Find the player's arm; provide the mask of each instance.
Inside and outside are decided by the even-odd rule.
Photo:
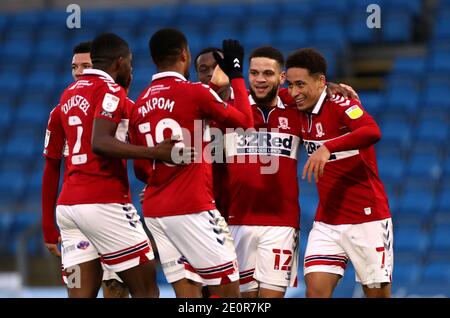
[[[55,223],[55,209],[57,200],[60,175],[60,169],[64,147],[65,139],[64,131],[61,122],[59,106],[56,106],[50,114],[46,132],[44,149],[45,163],[42,181],[41,203],[42,215],[42,227],[45,245],[53,255],[61,256],[57,246],[60,239],[60,235]]]
[[[46,246],[52,255],[61,256],[57,246],[60,239],[60,235],[55,224],[55,208],[57,199],[60,176],[60,172],[61,160],[59,159],[46,158],[43,175],[42,184],[42,225],[44,240]]]
[[[218,65],[216,65],[210,82],[209,85],[219,96],[222,100],[227,101],[229,101],[232,95],[231,90],[232,92],[230,81],[228,77],[222,70]]]
[[[243,77],[242,71],[242,67],[244,51],[239,42],[235,40],[224,40],[223,45],[224,56],[223,58],[218,54],[213,53],[217,63],[231,81],[231,85],[234,92],[234,107],[227,103],[222,101],[220,97],[209,87],[210,94],[201,94],[200,108],[204,115],[230,127],[240,127],[245,128],[254,127],[253,118]]]
[[[92,140],[92,149],[93,153],[103,156],[126,159],[148,159],[159,160],[173,163],[172,154],[173,147],[178,140],[174,138],[168,138],[154,147],[149,147],[129,144],[121,141],[115,138],[116,131],[119,123],[122,117],[121,112],[127,106],[124,106],[125,100],[125,94],[120,94],[114,95],[109,92],[107,92],[96,106],[96,116],[93,123]],[[183,148],[183,155],[193,156],[191,148]]]
[[[351,86],[344,84],[338,84],[331,82],[327,82],[327,89],[326,87],[327,97],[331,98],[336,95],[340,95],[344,97],[344,98],[353,99],[357,99],[359,102],[359,97],[356,92]]]
[[[358,100],[353,99],[349,106],[345,106],[335,105],[337,120],[350,129],[350,133],[325,143],[310,156],[304,167],[302,175],[303,180],[308,174],[308,181],[311,182],[312,173],[317,183],[319,177],[323,176],[324,168],[330,157],[331,153],[366,148],[373,145],[381,139],[381,132],[379,127],[373,118],[369,114],[365,112],[360,104]]]

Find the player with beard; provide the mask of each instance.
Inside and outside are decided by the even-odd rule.
[[[253,131],[244,133],[234,132],[225,134],[225,152],[228,174],[228,182],[227,186],[230,199],[228,205],[230,229],[234,240],[239,266],[241,295],[248,298],[283,297],[288,286],[296,286],[298,249],[298,238],[300,209],[298,201],[297,162],[297,151],[300,140],[300,122],[299,115],[295,108],[288,107],[278,96],[278,92],[284,81],[284,59],[282,53],[270,46],[256,48],[251,54],[249,60],[249,77],[250,91],[249,100],[251,105],[255,123]],[[270,167],[274,168],[263,171]]]

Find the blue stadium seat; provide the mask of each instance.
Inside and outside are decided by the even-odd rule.
[[[396,156],[378,156],[378,169],[380,177],[384,182],[395,183],[399,182],[403,179],[405,168],[405,161],[400,158]]]
[[[399,211],[403,218],[408,218],[412,219],[423,220],[427,218],[431,215],[433,207],[435,202],[433,192],[429,190],[418,190],[413,189],[409,190],[407,188],[400,197],[399,202]]]
[[[32,30],[42,22],[42,11],[32,10],[34,11],[26,11],[14,14],[10,16],[10,29],[15,29],[23,27],[23,28],[27,28],[28,30]]]
[[[450,213],[450,188],[441,189],[443,190],[439,192],[437,200],[437,210]]]
[[[214,21],[209,25],[209,29],[208,44],[205,44],[205,47],[212,46],[222,48],[222,41],[225,39],[236,37],[237,27],[236,23],[232,19],[231,21],[224,19],[219,19]]]
[[[346,46],[347,42],[345,32],[341,22],[336,16],[330,16],[321,19],[317,18],[311,30],[311,39],[313,46],[320,45],[328,45],[332,46],[336,49],[341,50]]]
[[[403,88],[395,90],[389,90],[385,97],[390,109],[394,109],[403,111],[408,112],[413,112],[418,109],[419,97],[419,93],[416,91],[412,91],[407,88]]]
[[[394,271],[392,276],[393,284],[397,286],[401,286],[406,287],[417,283],[420,277],[421,271],[421,267],[419,263],[415,262],[408,261],[406,262],[395,259],[394,264]]]
[[[384,98],[383,95],[377,92],[363,91],[359,91],[358,94],[362,104],[363,108],[372,115],[374,116],[375,115],[382,110],[384,102]]]
[[[305,21],[309,20],[314,12],[314,2],[316,1],[310,0],[306,0],[300,2],[296,0],[281,0],[279,4],[280,6],[280,12],[281,16],[287,19],[292,18],[296,18],[300,20]]]
[[[422,1],[420,0],[393,0],[389,1],[386,1],[386,6],[390,13],[391,12],[406,12],[411,13],[417,16],[421,14],[422,5]]]
[[[448,156],[443,165],[443,172],[444,174],[447,178],[450,177],[450,156]]]
[[[23,79],[21,75],[19,74],[0,74],[0,90],[3,92],[9,92],[12,94],[16,94],[23,89],[22,82],[23,84]]]
[[[450,259],[450,223],[440,223],[435,226],[432,232],[431,237],[431,242],[430,249],[433,254],[434,252],[433,259],[440,258],[445,258]]]
[[[450,13],[449,15],[450,10],[444,10],[439,13],[435,19],[433,27],[433,39],[438,40],[449,40],[450,38]]]
[[[280,15],[280,7],[279,3],[273,2],[261,2],[256,5],[251,3],[250,3],[246,5],[246,9],[247,15],[251,18],[257,18],[268,21],[268,20],[281,19],[284,17]]]
[[[54,27],[62,26],[66,26],[66,22],[68,15],[64,10],[50,9],[48,9],[42,12],[42,20],[41,22],[43,27],[50,26],[56,26]]]
[[[412,128],[408,121],[402,120],[389,120],[385,119],[381,125],[382,138],[382,142],[387,143],[395,144],[399,146],[402,145],[406,145],[411,142],[412,134]]]
[[[408,12],[402,11],[393,11],[391,12],[387,12],[383,17],[383,26],[381,30],[383,40],[390,42],[406,42],[412,39],[413,24],[412,26],[412,16]]]
[[[450,101],[447,97],[450,90],[450,86],[443,82],[435,85],[427,85],[424,90],[423,95],[424,102],[426,109],[430,110],[437,109],[441,109],[450,110]]]
[[[43,79],[42,74],[38,73],[35,73],[25,79],[24,87],[28,92],[33,93],[41,92],[42,93],[47,93],[52,92],[56,84],[56,78],[55,74],[51,73],[47,73],[45,79]]]
[[[426,67],[426,60],[422,57],[400,57],[395,60],[394,65],[392,71],[393,74],[404,74],[410,77],[411,79],[411,75],[421,76],[425,73]]]
[[[401,224],[397,227],[395,227],[394,238],[394,248],[395,250],[403,253],[407,252],[418,256],[425,252],[428,246],[429,239],[428,234],[422,228],[420,223],[413,224]]]
[[[107,21],[108,22],[112,20],[112,25],[116,27],[119,26],[132,28],[141,24],[143,20],[143,14],[141,9],[137,8],[120,8],[120,10],[113,10],[105,16]]]
[[[429,68],[431,68],[431,71],[436,71],[444,73],[447,72],[447,74],[450,70],[450,53],[446,52],[435,52],[431,54],[429,61]]]
[[[281,50],[284,50],[284,48],[289,47],[286,54],[287,54],[296,49],[303,47],[307,47],[309,44],[309,30],[307,26],[298,19],[291,19],[287,20],[285,19],[276,24],[274,34],[276,34],[274,39],[275,47]]]
[[[359,44],[373,43],[376,39],[377,33],[378,35],[379,30],[375,28],[372,29],[367,27],[361,27],[366,25],[367,21],[368,15],[365,10],[363,11],[356,11],[351,14],[347,22],[348,35],[350,42],[354,43]]]
[[[439,158],[432,154],[422,154],[420,155],[412,156],[409,162],[407,171],[408,175],[413,177],[427,179],[431,179],[438,180],[442,173],[442,169]]]
[[[19,27],[13,27],[9,28],[8,32],[5,33],[3,37],[3,41],[8,42],[20,41],[30,43],[34,42],[33,41],[33,34],[34,33],[30,32],[30,29],[22,26],[17,26]]]
[[[432,263],[425,265],[422,277],[422,281],[427,283],[442,284],[446,284],[450,283],[450,262],[432,262]]]
[[[242,39],[243,45],[247,48],[249,48],[248,52],[249,52],[256,47],[263,45],[267,45],[271,43],[274,35],[272,27],[269,24],[268,26],[267,21],[256,20],[258,21],[250,21],[244,24],[242,32]]]
[[[431,120],[429,121],[425,121],[421,122],[417,128],[416,140],[421,141],[425,141],[431,143],[443,144],[447,142],[449,133],[448,124],[445,120]]]
[[[8,140],[4,149],[3,153],[3,157],[9,159],[13,159],[15,158],[19,160],[22,159],[27,159],[29,158],[38,152],[38,145],[34,143],[35,136],[29,132],[16,131]]]
[[[243,20],[247,13],[246,9],[247,9],[245,5],[237,3],[221,3],[223,4],[219,4],[212,6],[212,16],[215,17],[219,17],[230,19],[239,20]]]
[[[21,194],[24,189],[26,180],[25,175],[22,169],[18,170],[0,171],[0,192],[2,197],[4,198],[8,197],[13,198],[17,198]]]

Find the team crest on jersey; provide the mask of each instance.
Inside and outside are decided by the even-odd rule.
[[[290,129],[288,121],[288,118],[284,117],[280,117],[278,118],[279,122],[278,128],[285,129]]]
[[[120,98],[116,96],[109,93],[106,93],[103,100],[102,105],[103,109],[108,112],[113,112],[117,109],[120,99]]]
[[[319,122],[320,123],[316,123],[315,128],[316,126],[316,137],[319,138],[323,137],[326,134],[323,132],[323,128],[321,123]]]

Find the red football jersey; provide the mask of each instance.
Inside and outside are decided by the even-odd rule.
[[[247,126],[252,125],[251,113],[246,96],[244,79],[236,79],[231,82],[234,87],[239,93],[242,113],[221,100],[219,96],[207,85],[188,82],[181,74],[174,72],[163,72],[153,75],[151,86],[147,87],[137,100],[130,119],[130,132],[133,140],[142,145],[153,146],[174,134],[180,135],[183,139],[182,143],[187,146],[195,146],[198,152],[203,152],[208,136],[205,120],[209,119],[230,126]],[[182,166],[177,166],[158,161],[153,161],[153,169],[146,188],[143,206],[143,214],[147,217],[157,217],[195,213],[216,208],[213,196],[213,187],[211,163],[202,158],[202,161]],[[194,141],[200,140],[201,145],[196,145]]]
[[[66,175],[58,201],[60,205],[86,204],[93,203],[126,203],[130,202],[129,188],[126,165],[126,160],[98,156],[92,152],[91,139],[94,118],[101,118],[112,121],[118,124],[116,136],[120,141],[125,141],[128,123],[130,103],[127,99],[125,90],[113,81],[110,75],[100,70],[94,69],[84,70],[82,78],[69,86],[63,93],[58,108],[52,112],[56,115],[50,117],[49,125],[53,130],[48,129],[46,145],[47,156],[53,156],[60,153],[61,141],[66,140],[68,152],[66,160]],[[54,124],[60,128],[54,128],[52,122],[55,116]]]
[[[315,220],[331,224],[356,224],[378,220],[390,217],[387,197],[378,174],[374,145],[364,148],[332,153],[329,160],[325,166],[324,173],[317,184],[319,199]],[[302,112],[302,135],[304,145],[309,156],[325,142],[333,140],[349,133],[355,129],[375,123],[373,119],[363,108],[358,100],[345,98],[340,96],[329,99],[324,91],[312,112]]]
[[[287,226],[299,228],[300,209],[298,200],[299,190],[297,176],[297,156],[300,139],[300,115],[297,109],[289,108],[278,98],[277,106],[266,112],[261,108],[257,106],[253,98],[249,96],[255,123],[255,130],[248,134],[231,133],[226,135],[225,142],[225,151],[228,163],[231,158],[232,162],[227,164],[228,176],[228,191],[230,199],[228,210],[229,214],[228,223],[234,225]],[[274,160],[270,163],[266,162],[270,158]],[[274,169],[269,169],[270,165]]]

